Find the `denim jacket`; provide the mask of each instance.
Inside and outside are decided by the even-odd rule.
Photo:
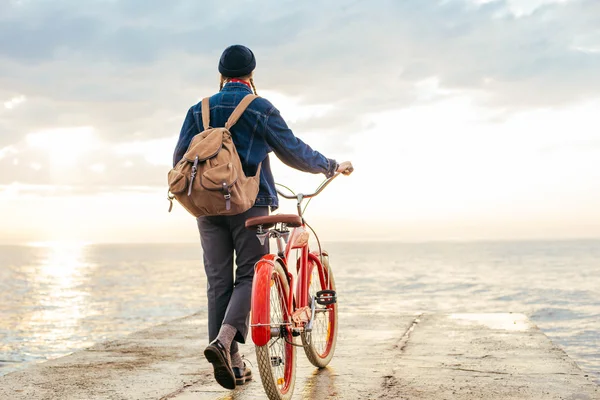
[[[266,99],[259,97],[252,102],[235,125],[231,129],[232,138],[242,163],[243,170],[247,176],[254,176],[261,161],[260,184],[255,206],[270,206],[274,211],[278,206],[278,199],[268,153],[273,151],[281,161],[292,168],[311,173],[322,173],[329,177],[335,173],[337,162],[324,156],[294,136],[277,109]],[[242,98],[253,91],[243,83],[231,82],[225,85],[222,90],[210,98],[210,123],[212,127],[222,127]],[[204,130],[201,111],[201,101],[190,108],[183,124],[173,158],[173,166],[182,158],[194,136]]]

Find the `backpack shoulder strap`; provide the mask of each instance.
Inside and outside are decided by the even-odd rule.
[[[202,116],[203,130],[207,130],[210,126],[210,108],[209,97],[206,97],[202,99],[201,108],[202,112]]]
[[[229,130],[235,124],[252,101],[258,97],[257,95],[250,94],[245,96],[235,109],[225,124],[225,128]]]

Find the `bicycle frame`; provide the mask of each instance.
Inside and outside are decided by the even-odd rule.
[[[310,252],[306,228],[304,224],[292,231],[283,257],[275,254],[266,254],[255,266],[255,283],[263,287],[255,286],[255,293],[261,293],[265,296],[255,296],[252,300],[252,308],[253,312],[252,321],[252,338],[255,345],[261,346],[267,344],[271,337],[271,330],[269,322],[269,314],[270,310],[266,307],[262,307],[254,302],[260,302],[267,297],[271,286],[264,285],[265,282],[269,282],[276,262],[279,262],[287,276],[290,288],[287,300],[287,307],[285,311],[290,318],[295,310],[308,306],[308,293],[310,276],[309,269],[309,263],[313,262],[318,269],[322,287],[326,287],[327,279],[321,267],[321,261],[318,254]],[[301,250],[301,254],[297,264],[297,283],[288,268],[288,262],[291,252],[297,249]],[[291,337],[291,331],[294,326],[286,327]]]
[[[314,268],[318,268],[321,287],[329,287],[328,278],[323,271],[320,255],[310,251],[308,243],[310,236],[307,230],[307,225],[302,216],[301,203],[303,199],[313,197],[320,193],[338,174],[321,184],[314,194],[306,195],[288,196],[278,191],[284,198],[298,199],[298,211],[302,219],[302,225],[292,230],[283,253],[265,255],[258,261],[255,267],[255,276],[253,282],[253,294],[251,307],[252,311],[251,331],[254,344],[258,346],[265,346],[271,338],[270,309],[261,303],[269,296],[271,277],[276,263],[280,263],[286,275],[290,289],[285,312],[289,321],[294,311],[309,306],[310,263],[315,263]],[[297,264],[297,275],[298,283],[294,282],[294,277],[288,269],[288,261],[292,250],[300,250],[301,254]],[[285,329],[291,338],[293,329],[305,329],[301,326],[297,327],[290,323]],[[283,238],[280,234],[277,238],[279,248],[282,248]]]

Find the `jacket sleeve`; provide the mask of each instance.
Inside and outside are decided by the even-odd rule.
[[[308,145],[294,135],[276,108],[272,107],[269,113],[267,114],[265,138],[268,144],[282,162],[291,167],[302,171],[316,174],[322,173],[329,177],[333,176],[337,168],[337,162],[333,159],[328,159],[319,152],[314,150]]]
[[[193,137],[199,132],[194,116],[193,110],[194,109],[190,108],[185,118],[173,156],[173,166],[175,166],[183,157]]]

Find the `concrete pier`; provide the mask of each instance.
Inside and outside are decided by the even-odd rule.
[[[294,399],[535,399],[600,400],[600,388],[561,349],[557,347],[522,314],[460,314],[386,315],[374,313],[340,313],[340,329],[335,357],[328,368],[317,370],[308,363],[302,349],[298,349],[298,368]],[[215,399],[265,399],[257,368],[253,367],[254,381],[233,391],[223,389],[213,381],[212,370],[201,354],[207,341],[205,315],[194,315],[132,334],[122,339],[99,344],[86,350],[0,377],[0,399],[20,400],[91,399],[173,399],[182,400]],[[243,346],[246,357],[256,366],[253,347]]]

